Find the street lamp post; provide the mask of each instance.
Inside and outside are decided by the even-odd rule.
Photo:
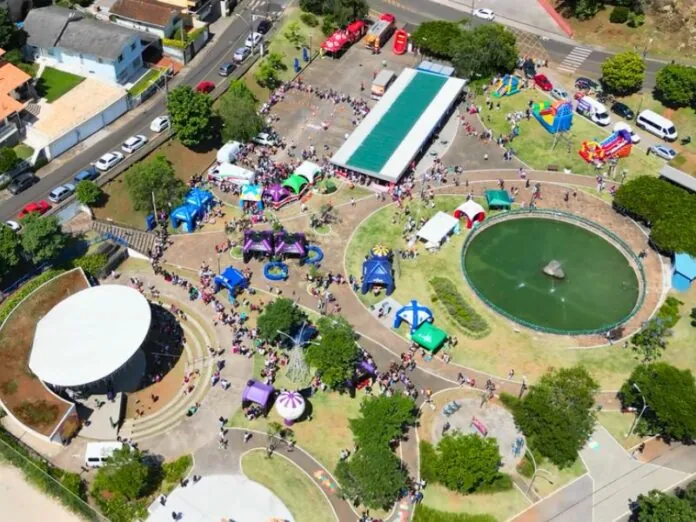
[[[647,408],[647,404],[644,395],[639,387],[636,383],[632,383],[632,387],[640,394],[643,404],[642,408],[638,416],[635,418],[626,437],[627,440],[632,434],[634,429],[642,417],[644,412]]]
[[[530,456],[534,469],[534,471],[528,487],[526,493],[527,496],[532,488],[535,480],[538,473],[546,473],[552,476],[550,472],[542,468],[538,468],[533,454],[525,444],[525,453]],[[553,484],[553,480],[547,476],[546,479],[550,484]]]

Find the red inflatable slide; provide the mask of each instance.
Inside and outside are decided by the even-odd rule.
[[[398,55],[403,55],[406,51],[408,46],[408,42],[409,34],[405,30],[401,29],[397,29],[394,34],[393,47],[393,52]]]

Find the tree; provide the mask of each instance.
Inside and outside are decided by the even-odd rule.
[[[414,45],[424,53],[435,57],[451,59],[454,54],[454,45],[458,40],[462,33],[461,25],[456,22],[444,21],[422,22],[412,34],[411,38]]]
[[[264,129],[265,123],[263,117],[259,115],[256,109],[256,103],[248,97],[242,97],[234,95],[228,92],[220,98],[220,102],[217,111],[222,123],[222,136],[225,141],[235,140],[243,143],[249,141],[260,132]]]
[[[145,462],[142,453],[125,444],[124,447],[113,452],[112,456],[107,459],[103,466],[99,468],[92,484],[92,495],[96,497],[107,498],[112,495],[121,496],[129,501],[137,500],[146,494],[149,487],[152,470]]]
[[[213,114],[212,105],[212,100],[208,95],[194,91],[190,86],[182,85],[170,91],[167,100],[167,109],[171,118],[172,126],[182,144],[188,147],[196,146],[212,138],[213,134],[211,122]]]
[[[672,108],[676,108],[685,107],[690,105],[696,103],[696,68],[679,64],[669,64],[662,68],[656,76],[656,82],[654,90],[654,96],[665,105]]]
[[[355,340],[356,336],[352,327],[344,318],[336,316],[328,316],[320,319],[317,324],[320,335],[319,343],[312,344],[308,347],[306,357],[309,364],[317,369],[323,382],[332,388],[342,388],[352,377],[360,357],[360,350]]]
[[[225,94],[239,98],[245,98],[250,100],[254,102],[254,103],[258,103],[258,99],[247,85],[245,81],[241,79],[237,79],[231,81]]]
[[[683,500],[666,493],[656,490],[652,490],[646,495],[640,494],[636,500],[637,507],[634,512],[634,517],[637,522],[689,522],[696,519],[696,512],[689,503]]]
[[[0,174],[11,170],[17,166],[21,160],[17,156],[16,152],[12,148],[8,147],[0,148]]]
[[[643,396],[648,409],[644,411],[642,418],[648,433],[653,434],[660,434],[664,437],[679,440],[689,441],[696,438],[696,418],[692,415],[685,415],[684,411],[696,412],[696,383],[690,370],[682,370],[663,362],[637,366],[629,378],[620,389],[619,396],[624,407],[632,407],[639,411],[643,408]]]
[[[463,434],[456,432],[453,434],[444,436],[438,444],[437,473],[438,481],[447,488],[464,494],[473,492],[485,486],[493,483],[501,477],[499,470],[501,458],[497,442],[492,438],[482,438],[474,434]]]
[[[4,8],[0,8],[0,48],[8,51],[21,48],[25,44],[27,35],[25,31],[17,27],[17,26],[10,18],[8,10]]]
[[[343,27],[356,20],[362,20],[367,18],[369,13],[369,7],[366,0],[325,0],[324,14],[331,15],[335,22],[339,27]]]
[[[82,180],[77,184],[75,192],[79,202],[85,205],[92,206],[102,201],[104,194],[103,190],[93,181],[89,180]]]
[[[463,31],[454,44],[454,49],[452,62],[460,76],[472,78],[477,77],[484,77],[511,72],[515,67],[520,53],[517,48],[515,35],[499,24],[486,24],[467,31]]]
[[[263,313],[259,317],[257,323],[258,333],[259,337],[269,342],[275,342],[281,339],[282,335],[279,332],[289,335],[301,325],[305,319],[303,312],[295,304],[291,299],[283,298],[279,298],[265,306]]]
[[[631,341],[633,349],[641,359],[643,363],[651,362],[660,358],[667,345],[667,337],[672,336],[672,331],[668,326],[666,321],[659,317],[653,317],[642,325],[642,329],[631,337]]]
[[[80,267],[87,273],[97,278],[99,274],[104,268],[108,261],[108,256],[103,253],[96,253],[82,256],[75,259],[72,262],[73,267]]]
[[[300,0],[299,4],[302,11],[309,12],[318,15],[322,15],[324,11],[325,0]]]
[[[373,509],[388,508],[397,500],[399,493],[406,485],[406,472],[401,466],[400,460],[385,446],[369,446],[359,450],[349,460],[339,462],[335,471],[336,477],[341,485],[343,494],[350,499],[357,499],[366,506]]]
[[[279,86],[281,82],[279,76],[279,71],[286,70],[287,67],[283,61],[283,57],[278,53],[270,53],[261,63],[256,74],[256,79],[258,84],[269,89],[273,89]]]
[[[622,95],[631,94],[640,90],[644,80],[645,74],[645,63],[640,55],[634,52],[623,52],[610,57],[605,60],[602,65],[602,76],[601,80],[605,89],[615,94]]]
[[[362,447],[374,444],[382,446],[387,446],[391,440],[401,437],[405,426],[414,423],[416,418],[416,406],[411,398],[401,393],[396,393],[390,397],[385,395],[366,397],[360,405],[360,417],[349,420],[350,429],[356,442]]]
[[[153,194],[157,209],[173,208],[180,204],[187,189],[186,185],[181,179],[177,178],[170,162],[162,155],[158,155],[151,159],[137,163],[128,170],[125,177],[126,186],[135,210],[153,212]]]
[[[529,446],[538,451],[559,467],[564,468],[570,465],[576,460],[578,451],[582,448],[592,433],[595,422],[595,416],[592,410],[594,403],[594,393],[600,388],[584,367],[576,367],[548,371],[530,390],[514,409],[515,422],[526,436]]]
[[[296,49],[300,49],[304,45],[305,41],[305,37],[303,33],[300,25],[298,21],[295,21],[288,24],[283,34],[286,40],[293,45]]]
[[[0,278],[7,274],[8,272],[20,262],[20,258],[21,248],[20,239],[17,233],[4,224],[0,224]]]
[[[21,243],[24,250],[36,264],[53,259],[61,252],[64,247],[66,242],[66,238],[61,229],[58,219],[54,216],[41,217],[36,213],[32,213],[22,219],[23,233],[21,237]]]

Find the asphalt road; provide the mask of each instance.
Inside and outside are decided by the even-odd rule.
[[[142,134],[151,137],[153,133],[149,130],[149,123],[157,116],[166,113],[164,92],[159,92],[144,105],[148,109],[136,108],[142,111],[132,122],[119,128],[45,177],[24,192],[11,198],[0,205],[0,221],[16,219],[17,213],[26,203],[46,198],[47,194],[55,187],[72,180],[75,174],[97,160],[102,154],[119,149],[124,140],[136,134]],[[235,9],[235,13],[241,14],[241,17],[235,16],[231,24],[220,34],[213,34],[211,42],[198,59],[170,82],[170,88],[184,83],[193,86],[204,80],[213,81],[218,87],[224,79],[217,74],[220,63],[231,62],[235,50],[241,46],[249,30],[247,11],[244,3]],[[256,13],[265,13],[265,4],[257,3]]]

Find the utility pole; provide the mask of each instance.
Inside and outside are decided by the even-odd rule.
[[[635,428],[639,422],[643,415],[645,410],[647,409],[647,404],[644,396],[641,390],[636,383],[632,383],[632,387],[640,394],[643,402],[643,406],[638,416],[635,418],[626,437],[627,440],[631,436]]]
[[[152,198],[153,208],[153,212],[155,219],[155,223],[159,225],[158,220],[156,205],[155,195],[154,191],[151,192]]]

